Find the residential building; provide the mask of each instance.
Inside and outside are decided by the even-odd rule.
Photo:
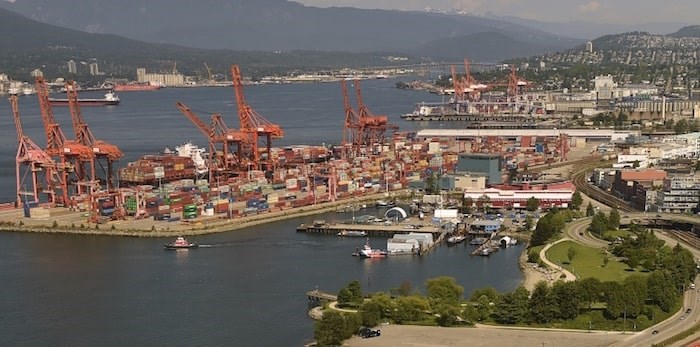
[[[71,74],[77,74],[77,63],[73,60],[69,60],[67,63],[68,73]]]
[[[100,75],[98,64],[95,62],[89,64],[89,70],[91,75],[94,76]]]
[[[667,177],[664,181],[663,190],[659,191],[656,198],[656,209],[658,212],[671,213],[691,213],[697,208],[700,201],[700,175],[694,174],[678,174]]]

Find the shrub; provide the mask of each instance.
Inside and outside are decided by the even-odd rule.
[[[54,228],[58,228],[58,223],[55,219],[52,224],[53,229]]]

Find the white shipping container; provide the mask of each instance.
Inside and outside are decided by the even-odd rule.
[[[296,189],[298,186],[298,180],[295,178],[290,178],[285,181],[285,185],[287,189]]]

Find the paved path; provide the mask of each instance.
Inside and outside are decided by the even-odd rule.
[[[565,275],[564,281],[576,281],[576,276],[572,273],[561,266],[553,263],[546,257],[546,252],[553,246],[559,243],[567,241],[571,241],[571,239],[565,237],[565,238],[560,239],[555,242],[548,244],[540,250],[539,256],[542,261],[549,267],[558,271]],[[561,277],[556,278],[561,280]]]

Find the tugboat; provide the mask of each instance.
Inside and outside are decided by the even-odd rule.
[[[164,246],[165,249],[182,249],[197,248],[199,245],[196,243],[192,243],[188,241],[183,237],[179,236],[180,237],[177,237],[175,241],[170,243],[166,243]]]
[[[385,258],[388,256],[388,252],[385,250],[376,249],[372,249],[368,242],[369,241],[366,242],[362,249],[358,248],[354,254],[353,252],[353,256],[358,256],[364,258]]]

